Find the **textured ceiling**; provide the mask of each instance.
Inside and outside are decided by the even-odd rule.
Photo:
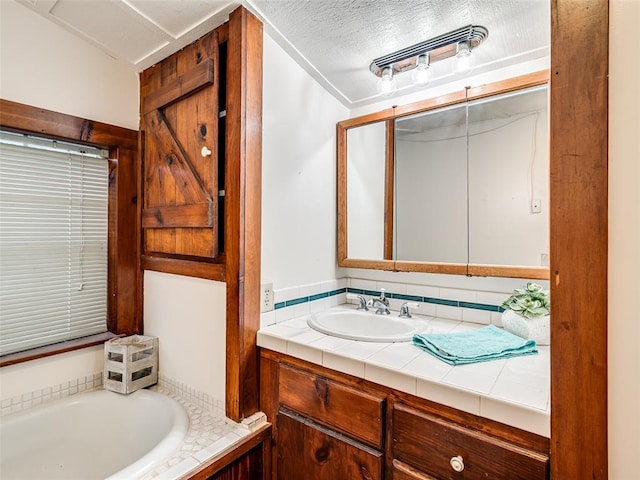
[[[478,73],[548,56],[550,40],[550,4],[548,0],[308,0],[248,0],[248,7],[264,20],[283,39],[291,44],[288,52],[302,56],[336,94],[350,107],[378,100],[376,88],[377,78],[369,72],[369,65],[373,59],[470,24],[484,26],[490,31],[485,42],[473,51],[475,65],[474,72]],[[454,58],[433,64],[434,86],[453,79],[452,69]],[[411,90],[410,74],[398,75],[398,87],[408,94]]]
[[[242,3],[265,23],[266,31],[298,61],[304,68],[347,106],[352,107],[380,100],[376,91],[376,77],[367,70],[373,59],[469,24],[485,26],[489,31],[489,36],[482,45],[473,51],[475,65],[474,72],[479,73],[549,56],[549,0],[343,0],[17,0],[22,4],[132,66],[137,71],[141,71],[190,43],[225,21],[232,10]],[[434,86],[454,79],[452,72],[453,58],[433,64]],[[409,93],[413,88],[409,82],[410,74],[398,75],[398,93]]]

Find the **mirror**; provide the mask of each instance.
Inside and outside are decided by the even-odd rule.
[[[466,103],[401,118],[395,121],[395,236],[395,259],[406,261],[437,262],[466,264],[468,260],[467,218],[468,214],[467,195],[467,178]]]
[[[385,164],[386,160],[385,147],[385,131],[386,127],[384,122],[377,122],[351,129],[347,133],[347,178],[349,179],[347,203],[347,212],[358,212],[348,216],[348,228],[349,234],[347,248],[351,255],[357,258],[374,259],[384,259],[384,233],[385,221],[384,216],[385,194]]]
[[[548,181],[548,128],[547,71],[506,81],[474,88],[468,87],[465,91],[340,122],[338,126],[338,261],[339,266],[392,270],[548,279],[549,220]]]
[[[537,266],[548,267],[549,237],[549,188],[548,87],[544,85],[468,102],[469,200],[469,263],[484,264]]]

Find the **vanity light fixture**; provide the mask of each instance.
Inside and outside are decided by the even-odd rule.
[[[430,55],[428,52],[425,54],[421,54],[416,57],[416,67],[412,71],[412,83],[417,86],[425,87],[431,82],[432,76],[432,71],[430,68],[430,63],[429,59]]]
[[[393,75],[393,71],[392,67],[385,67],[381,73],[380,78],[377,83],[377,88],[378,92],[384,96],[388,95],[395,89],[396,81]]]
[[[373,60],[369,68],[372,73],[380,78],[377,85],[378,92],[383,95],[389,95],[395,87],[395,75],[407,71],[412,71],[412,82],[419,87],[429,85],[432,75],[430,67],[432,63],[455,56],[458,61],[453,70],[457,74],[467,74],[472,70],[471,57],[471,52],[483,42],[488,36],[488,29],[481,26],[468,25],[464,27],[424,41]]]

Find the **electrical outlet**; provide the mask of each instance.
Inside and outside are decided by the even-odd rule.
[[[539,199],[533,199],[531,202],[531,213],[541,213],[541,200]]]
[[[274,297],[273,284],[271,283],[261,284],[260,312],[263,313],[268,312],[274,310]]]

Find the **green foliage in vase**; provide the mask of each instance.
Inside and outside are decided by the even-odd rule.
[[[526,318],[533,318],[548,315],[550,311],[550,305],[549,292],[544,290],[542,286],[529,281],[524,289],[515,289],[510,297],[500,305],[505,309],[509,309],[521,315]]]

